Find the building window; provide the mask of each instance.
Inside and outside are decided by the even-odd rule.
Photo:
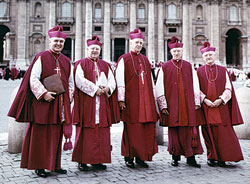
[[[145,30],[146,32],[145,27],[139,27],[139,29],[143,32],[145,32]]]
[[[42,6],[40,2],[37,2],[35,5],[35,17],[40,18],[42,13]]]
[[[176,15],[177,14],[176,11],[176,5],[172,4],[169,4],[168,7],[168,19],[176,19],[177,18]]]
[[[238,21],[237,11],[237,7],[234,5],[230,7],[229,12],[229,20],[232,21]]]
[[[7,3],[5,2],[0,2],[0,17],[6,17],[7,15]]]
[[[102,31],[102,27],[100,26],[95,26],[94,29],[96,31]]]
[[[116,18],[124,18],[124,14],[125,12],[124,8],[124,4],[122,3],[117,3],[116,6]]]
[[[101,4],[100,3],[96,3],[95,6],[94,15],[95,19],[101,19],[102,17],[102,13]]]
[[[62,4],[62,17],[71,17],[71,4],[67,2],[66,2]]]
[[[144,4],[140,4],[138,10],[138,18],[141,19],[145,19],[145,5]]]
[[[168,31],[170,33],[176,33],[177,31],[177,29],[175,28],[169,28]]]
[[[203,7],[200,5],[199,4],[196,8],[196,19],[198,20],[202,20],[203,18]]]
[[[63,31],[70,31],[70,27],[66,26],[63,26]]]

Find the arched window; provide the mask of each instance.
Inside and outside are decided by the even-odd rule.
[[[138,10],[138,18],[141,19],[145,19],[145,5],[144,4],[140,4]]]
[[[199,4],[196,8],[196,16],[197,20],[202,20],[203,18],[203,7],[200,5]]]
[[[37,18],[41,17],[42,11],[42,6],[40,2],[37,2],[35,5],[35,17],[39,17]]]
[[[95,8],[94,12],[95,10],[94,15],[97,20],[98,19],[102,18],[102,13],[101,4],[100,3],[96,3],[95,6]]]
[[[117,3],[116,6],[116,18],[124,18],[124,17],[125,9],[124,11],[125,7],[124,9],[124,4],[122,3]]]
[[[62,17],[71,17],[71,4],[67,2],[66,2],[62,4]]]
[[[5,2],[0,2],[0,17],[6,17],[7,15],[7,3]]]
[[[234,5],[230,7],[229,12],[229,20],[232,21],[238,21],[237,11],[237,7]]]
[[[177,14],[176,11],[176,5],[172,4],[169,4],[168,7],[168,19],[176,19],[177,18],[176,15]]]

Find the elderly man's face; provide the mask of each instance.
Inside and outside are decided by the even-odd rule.
[[[139,53],[141,51],[143,44],[143,39],[139,38],[134,38],[136,39],[130,40],[130,49],[134,52]]]
[[[101,51],[101,47],[98,45],[89,45],[91,46],[87,47],[88,58],[89,57],[92,59],[98,59],[99,56]]]
[[[181,60],[182,59],[183,49],[181,48],[174,48],[170,50],[171,53],[173,57],[173,60]]]
[[[49,42],[50,46],[50,48],[52,51],[57,53],[62,51],[64,47],[64,42],[66,41],[62,38],[53,37],[55,38],[50,38]]]
[[[203,59],[206,63],[207,64],[209,65],[214,64],[216,56],[215,52],[213,51],[208,51],[210,52],[206,52],[202,55],[203,57]]]

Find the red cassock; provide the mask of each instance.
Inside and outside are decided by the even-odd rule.
[[[157,120],[157,115],[154,96],[153,91],[151,73],[151,67],[147,57],[141,54],[135,54],[134,51],[120,56],[118,63],[122,57],[124,61],[125,88],[125,100],[126,108],[122,112],[121,117],[124,123],[124,129],[123,133],[122,142],[121,152],[123,156],[132,158],[134,157],[138,157],[142,160],[147,161],[151,161],[154,154],[158,152],[157,144],[155,138],[156,133],[155,128],[155,123]],[[143,83],[140,74],[143,70]]]
[[[10,73],[12,81],[13,80],[17,79],[19,72],[15,67],[12,67]]]
[[[197,113],[195,110],[194,92],[193,85],[193,73],[191,64],[185,60],[181,60],[178,62],[171,60],[162,65],[162,69],[164,77],[164,86],[165,96],[167,103],[169,115],[163,118],[163,122],[164,126],[168,126],[168,133],[169,139],[168,150],[171,155],[179,156],[180,155],[185,155],[185,157],[189,157],[198,154],[202,154],[203,150],[201,145],[198,126],[203,122],[201,119],[197,118]]]
[[[115,90],[109,99],[105,94],[100,96],[99,123],[100,124],[96,124],[96,94],[93,98],[80,90],[75,86],[74,104],[73,111],[73,122],[76,126],[76,135],[74,148],[72,156],[72,161],[85,164],[111,163],[111,153],[110,132],[110,128],[112,123],[116,123],[120,121],[120,117],[118,104],[117,99],[117,93]],[[96,74],[94,62],[86,58],[79,61],[75,64],[74,73],[74,77],[78,65],[81,65],[82,69],[84,72],[84,77],[91,82],[96,83]],[[104,61],[99,59],[97,63],[98,68],[99,72],[104,72],[107,79],[110,67],[108,63]]]
[[[35,97],[30,88],[29,81],[33,65],[40,55],[41,56],[42,72],[41,77],[41,81],[45,78],[56,73],[55,69],[56,65],[55,59],[48,50],[38,54],[34,59],[25,74],[13,103],[9,111],[8,116],[14,117],[19,122],[31,122],[27,130],[22,150],[21,168],[34,169],[47,169],[53,171],[61,168],[61,152],[63,129],[63,125],[61,119],[61,106],[60,101],[61,95],[56,97],[51,103],[47,102],[43,99],[38,101]],[[61,71],[61,78],[64,86],[65,92],[63,95],[65,120],[64,125],[71,125],[71,118],[69,92],[69,80],[71,63],[67,57],[62,54],[58,60]]]
[[[204,102],[202,106],[206,120],[206,124],[202,126],[202,131],[207,149],[207,155],[208,159],[213,159],[221,161],[238,161],[243,160],[243,157],[239,142],[237,137],[232,126],[237,125],[243,124],[243,120],[239,108],[232,83],[231,82],[232,89],[231,93],[232,95],[231,99],[225,104],[221,104],[218,108],[209,108]],[[225,90],[226,78],[227,72],[226,68],[215,64],[210,67],[206,65],[201,67],[197,69],[198,79],[199,77],[200,87],[201,91],[205,94],[207,99],[213,101],[219,98]],[[216,79],[215,81],[208,78]]]

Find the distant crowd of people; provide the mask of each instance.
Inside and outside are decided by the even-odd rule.
[[[4,79],[7,80],[12,79],[10,80],[20,79],[24,76],[25,72],[25,70],[21,70],[16,68],[14,64],[11,68],[8,67],[4,68],[0,68],[0,79]]]

